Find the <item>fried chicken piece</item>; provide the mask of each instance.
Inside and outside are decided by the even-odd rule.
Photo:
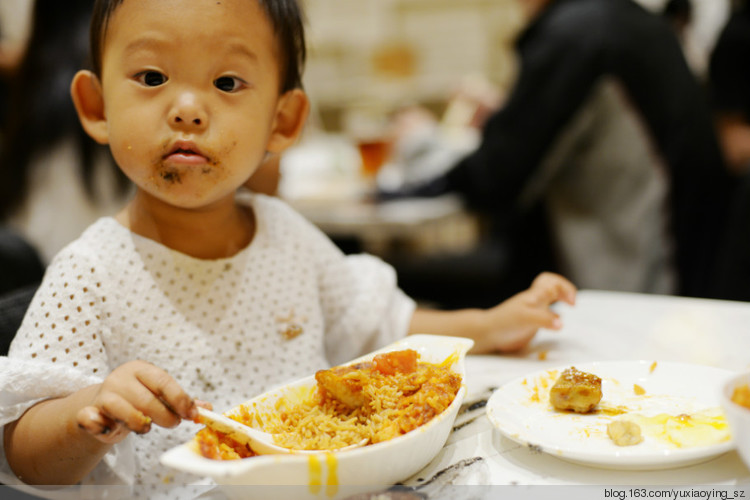
[[[336,367],[326,370],[320,370],[315,375],[317,383],[335,399],[352,409],[358,408],[366,404],[367,400],[363,392],[363,386],[366,380],[367,374],[363,373],[372,369],[374,363],[368,362],[353,365]]]
[[[554,408],[561,410],[571,410],[578,413],[587,413],[593,410],[602,398],[601,383],[601,379],[595,375],[577,370],[574,366],[563,371],[561,375],[550,390],[550,401]]]
[[[330,396],[352,409],[364,406],[368,401],[363,391],[363,386],[371,381],[373,375],[384,376],[392,375],[396,373],[413,373],[417,367],[418,354],[412,350],[389,352],[375,356],[371,362],[365,362],[352,365],[335,367],[328,370],[320,370],[315,375],[318,385],[330,394]]]

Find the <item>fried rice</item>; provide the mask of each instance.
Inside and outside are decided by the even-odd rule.
[[[294,450],[333,450],[354,444],[366,439],[368,444],[383,442],[404,434],[425,424],[448,408],[460,389],[462,377],[450,369],[449,363],[435,364],[416,361],[418,354],[413,351],[398,351],[377,357],[372,361],[324,371],[325,381],[317,373],[318,385],[308,390],[287,395],[277,400],[272,412],[265,408],[241,405],[226,416],[273,434],[276,444]],[[254,455],[252,450],[217,431],[205,427],[196,437],[202,455],[214,459],[236,459]],[[340,388],[356,396],[355,403],[342,397]],[[413,356],[414,362],[404,364],[403,359]]]

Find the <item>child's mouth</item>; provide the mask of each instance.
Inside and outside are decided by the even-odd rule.
[[[170,163],[173,163],[187,165],[199,165],[208,163],[208,158],[196,147],[190,144],[177,144],[164,156],[164,160]]]

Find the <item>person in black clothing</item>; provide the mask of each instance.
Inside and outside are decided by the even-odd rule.
[[[744,174],[750,172],[750,2],[739,3],[722,31],[712,53],[709,67],[714,109],[717,115],[719,132],[728,163],[731,169]]]
[[[716,287],[716,297],[726,299],[750,301],[750,86],[750,1],[737,2],[728,22],[723,29],[711,55],[709,70],[709,80],[718,131],[729,168],[742,176],[742,183],[732,210],[730,227],[720,263]]]
[[[530,23],[516,42],[520,65],[518,78],[505,104],[485,123],[480,146],[443,175],[427,184],[406,190],[411,194],[433,195],[448,192],[461,192],[470,206],[489,215],[498,225],[497,238],[505,241],[511,281],[522,280],[549,265],[539,247],[546,244],[554,267],[580,287],[710,297],[716,258],[735,181],[725,168],[706,96],[688,67],[674,32],[664,18],[648,12],[631,0],[522,0],[529,12]]]

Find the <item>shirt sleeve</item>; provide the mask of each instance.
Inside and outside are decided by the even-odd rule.
[[[106,332],[107,301],[106,282],[103,275],[105,270],[94,259],[79,251],[70,248],[60,253],[50,265],[39,288],[36,293],[9,350],[9,359],[24,362],[29,370],[34,366],[40,366],[59,375],[70,373],[63,380],[78,380],[82,382],[101,381],[108,374],[109,366],[105,345]],[[81,387],[53,384],[51,397],[57,397]],[[34,392],[49,390],[38,386],[36,381],[29,380],[26,390]]]

